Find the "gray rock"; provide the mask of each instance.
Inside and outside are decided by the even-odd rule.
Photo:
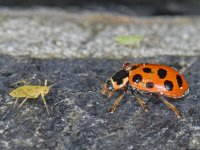
[[[127,16],[116,13],[92,11],[73,11],[57,9],[32,8],[34,9],[0,9],[0,119],[0,149],[67,149],[71,150],[82,149],[145,149],[199,149],[200,120],[199,117],[200,113],[198,100],[200,99],[199,88],[199,64],[200,56],[199,31],[200,20],[196,17],[147,17]],[[184,74],[190,85],[190,94],[186,97],[178,101],[171,100],[171,103],[181,110],[183,114],[184,119],[177,119],[174,113],[158,100],[145,96],[145,100],[151,99],[147,102],[151,111],[144,113],[134,97],[129,94],[126,95],[112,115],[108,111],[120,93],[117,93],[109,99],[101,95],[101,84],[108,78],[121,68],[125,60],[129,60],[134,63],[139,63],[144,62],[166,64],[174,67]],[[49,85],[56,83],[46,97],[50,115],[48,115],[40,98],[35,100],[29,99],[20,109],[14,108],[14,99],[7,94],[12,90],[17,87],[11,84],[22,79],[27,79],[34,85],[43,85],[46,78]],[[125,46],[116,43],[114,39],[116,35],[134,35],[136,34],[144,37],[143,41],[138,45],[132,46]]]
[[[128,94],[123,99],[113,114],[109,113],[108,111],[115,101],[117,94],[109,100],[105,97],[101,95],[100,90],[101,83],[121,68],[123,61],[112,60],[78,59],[39,59],[23,57],[13,57],[1,55],[0,60],[0,149],[16,149],[20,150],[27,149],[89,149],[131,149],[171,149],[199,149],[200,145],[199,143],[200,123],[199,114],[200,116],[200,103],[197,101],[200,99],[199,88],[199,57],[174,57],[170,56],[156,57],[152,57],[137,59],[130,59],[131,62],[141,62],[160,63],[173,66],[179,70],[185,70],[184,74],[190,85],[191,92],[187,97],[177,101],[170,102],[182,111],[184,119],[177,119],[173,112],[166,107],[162,102],[156,101],[149,101],[150,112],[145,113],[137,103],[135,98]],[[51,91],[46,97],[47,102],[50,112],[49,117],[40,98],[35,100],[30,99],[19,109],[14,108],[14,100],[7,94],[15,87],[10,84],[22,79],[29,79],[33,77],[31,83],[36,85],[43,84],[45,79],[49,80],[49,85],[61,81],[61,82],[54,86]]]
[[[106,58],[117,59],[132,58],[167,55],[192,56],[200,55],[200,36],[200,21],[198,17],[152,17],[127,16],[118,13],[91,11],[86,10],[80,11],[74,11],[59,9],[54,9],[35,8],[31,9],[0,9],[0,54],[7,54],[16,56],[29,56],[37,58]],[[121,45],[115,42],[115,37],[118,35],[140,35],[144,37],[144,40],[138,46],[128,46]]]

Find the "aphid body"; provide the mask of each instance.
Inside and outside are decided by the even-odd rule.
[[[25,97],[30,98],[38,98],[41,94],[41,96],[45,96],[49,91],[49,87],[47,86],[39,86],[29,85],[25,85],[27,86],[22,86],[17,88],[16,90],[15,88],[12,92],[8,93],[13,97],[16,98],[27,98]]]
[[[49,90],[49,86],[47,86],[47,80],[45,80],[45,84],[44,86],[40,86],[30,85],[25,82],[26,84],[15,89],[9,93],[9,95],[16,99],[15,106],[19,98],[25,98],[19,106],[18,108],[22,106],[25,102],[26,100],[30,98],[30,99],[34,99],[39,98],[40,95],[45,106],[48,113],[49,114],[48,108],[46,102],[45,98],[43,97],[48,94]]]

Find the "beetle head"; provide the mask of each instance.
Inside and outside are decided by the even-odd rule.
[[[127,62],[123,64],[122,68],[127,71],[131,70],[132,65],[130,64],[132,63]]]
[[[120,89],[127,85],[129,73],[125,70],[120,70],[111,77],[109,81],[108,79],[105,83],[102,84],[102,91],[101,91],[103,95],[105,95]]]

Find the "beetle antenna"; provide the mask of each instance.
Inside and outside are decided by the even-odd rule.
[[[200,83],[200,82],[198,83],[189,84],[189,87],[196,86],[194,85],[199,85]]]

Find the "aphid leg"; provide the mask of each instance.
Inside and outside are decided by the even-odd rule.
[[[146,104],[141,97],[141,94],[136,91],[135,92],[132,88],[131,91],[132,95],[134,95],[136,97],[137,101],[141,106],[145,112],[148,112],[149,110],[148,106]]]
[[[44,95],[41,95],[42,100],[44,104],[48,114],[49,116],[49,111],[47,106],[46,101],[44,97]]]
[[[112,114],[115,110],[117,106],[123,97],[124,97],[125,93],[124,91],[123,94],[118,97],[113,106],[110,110],[110,111]]]
[[[177,117],[178,118],[182,118],[182,115],[180,111],[173,105],[169,102],[163,98],[162,99],[162,100],[168,107],[174,111]]]
[[[28,82],[24,80],[19,80],[21,81],[18,81],[14,83],[10,84],[13,85],[15,85],[20,83],[24,83],[24,85],[29,85],[29,82]]]
[[[18,109],[25,103],[28,98],[25,98],[18,107]]]
[[[47,80],[45,80],[44,86],[47,86]]]
[[[17,98],[15,99],[14,108],[15,108],[19,98]]]

